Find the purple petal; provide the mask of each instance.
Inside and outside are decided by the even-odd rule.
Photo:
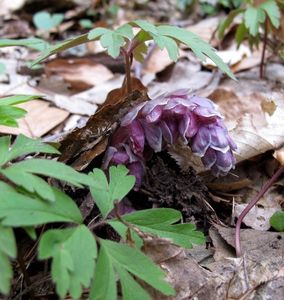
[[[210,147],[214,149],[222,152],[225,153],[229,150],[229,142],[227,138],[227,133],[226,129],[216,126],[212,125],[214,126],[210,126],[211,139],[211,143]]]
[[[143,177],[145,172],[143,164],[140,161],[132,163],[127,166],[130,174],[135,176],[136,177],[135,188],[133,188],[137,190],[140,186],[141,186]]]
[[[235,159],[231,151],[230,150],[225,153],[224,153],[217,151],[216,152],[217,159],[215,164],[218,169],[223,173],[227,173],[230,169],[234,167],[235,163]]]
[[[135,120],[127,127],[129,131],[129,136],[134,153],[142,153],[144,149],[145,139],[144,131],[142,126],[139,121]]]
[[[144,129],[146,139],[150,147],[156,152],[160,152],[162,148],[162,131],[160,127],[156,124],[148,123],[144,121],[143,121],[142,125]]]
[[[202,162],[204,165],[206,169],[210,169],[215,163],[217,158],[216,153],[216,151],[210,148],[208,148],[204,156],[201,158]]]
[[[211,136],[210,131],[208,127],[200,127],[193,139],[191,146],[192,152],[197,155],[201,157],[203,156],[210,145],[211,141]]]
[[[121,126],[126,126],[130,124],[138,115],[141,110],[148,102],[148,101],[139,104],[133,108],[125,115],[121,121]]]

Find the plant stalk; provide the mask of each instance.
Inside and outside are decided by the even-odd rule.
[[[260,79],[263,79],[264,77],[264,72],[265,58],[265,54],[267,45],[268,33],[268,18],[266,15],[266,18],[264,28],[264,37],[262,53],[261,57],[260,68]]]
[[[244,218],[248,213],[256,204],[271,186],[276,182],[279,177],[284,171],[284,165],[281,165],[277,171],[271,178],[271,179],[266,182],[263,186],[260,191],[250,202],[245,208],[240,215],[237,222],[235,232],[235,244],[236,254],[239,258],[242,254],[242,250],[240,238],[240,230],[241,224]]]
[[[125,74],[126,82],[127,92],[129,95],[132,91],[132,87],[131,72],[131,59],[130,55],[127,51],[123,51],[125,62]]]

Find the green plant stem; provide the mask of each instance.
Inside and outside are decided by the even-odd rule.
[[[244,218],[248,213],[256,204],[266,192],[276,181],[279,177],[284,171],[284,165],[283,165],[281,166],[280,166],[276,173],[271,177],[271,179],[264,184],[260,191],[250,202],[245,208],[240,215],[237,222],[235,232],[235,244],[236,254],[238,258],[242,255],[242,251],[240,237],[240,230],[241,224]]]
[[[268,18],[266,15],[266,18],[264,28],[264,37],[262,53],[261,57],[260,68],[260,79],[263,79],[264,77],[264,72],[265,58],[265,54],[267,45],[268,31]]]

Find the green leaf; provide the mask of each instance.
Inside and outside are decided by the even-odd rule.
[[[157,27],[159,34],[170,37],[190,47],[197,57],[201,59],[202,61],[205,60],[206,56],[210,58],[216,65],[230,77],[235,80],[235,77],[227,65],[223,61],[216,53],[214,48],[209,44],[204,41],[199,37],[191,32],[184,29],[173,26],[167,25],[162,25]]]
[[[239,47],[241,43],[244,39],[247,33],[247,29],[244,23],[242,23],[238,25],[236,32],[235,39],[237,43],[237,47]]]
[[[41,98],[41,96],[33,95],[13,95],[15,96],[10,96],[2,98],[0,98],[0,106],[14,105],[22,103],[33,100]]]
[[[151,296],[147,293],[147,291],[142,288],[133,278],[126,270],[116,265],[116,270],[119,276],[122,289],[123,300],[133,300],[133,295],[135,295],[135,300],[152,300]]]
[[[74,201],[68,196],[62,192],[54,188],[53,189],[56,199],[56,201],[52,203],[47,202],[35,196],[27,196],[19,193],[14,190],[8,185],[3,182],[0,182],[0,188],[1,192],[0,197],[0,219],[2,219],[2,224],[5,225],[15,227],[39,225],[54,222],[63,222],[82,223],[82,217],[80,212]]]
[[[90,173],[89,176],[93,179],[93,183],[90,189],[92,195],[104,218],[108,215],[109,212],[113,209],[114,205],[114,201],[118,201],[122,200],[133,187],[135,183],[135,177],[131,175],[127,175],[129,170],[124,166],[121,165],[116,167],[114,166],[110,167],[109,171],[110,175],[110,182],[108,183],[107,179],[103,171],[99,169],[94,169],[93,173]]]
[[[81,19],[79,22],[80,26],[81,26],[86,29],[90,29],[94,27],[94,26],[91,20],[89,19]]]
[[[56,196],[52,187],[45,181],[41,178],[35,175],[40,175],[44,176],[51,177],[67,182],[73,185],[78,187],[82,187],[82,184],[87,185],[92,185],[92,179],[88,176],[75,171],[72,167],[68,166],[63,163],[56,161],[52,160],[40,159],[30,159],[16,163],[11,166],[4,169],[0,169],[0,173],[2,174],[14,183],[24,188],[31,193],[35,192],[39,195],[44,199],[51,201],[56,201]]]
[[[20,156],[38,152],[40,153],[57,154],[61,153],[58,150],[51,146],[43,142],[39,139],[32,139],[20,134],[15,141],[13,145],[7,154],[6,160],[3,162],[5,163],[14,159]]]
[[[16,242],[13,230],[9,227],[7,227],[3,226],[0,222],[0,271],[1,269],[0,276],[0,293],[7,294],[9,293],[10,289],[11,280],[13,277],[13,272],[12,267],[10,263],[9,258],[16,258],[17,253]]]
[[[44,50],[42,54],[36,59],[32,62],[31,66],[35,66],[36,65],[48,57],[59,52],[63,51],[76,46],[89,42],[88,35],[89,34],[84,34],[71,39],[67,40],[56,45],[52,46],[50,46]]]
[[[98,259],[96,265],[93,281],[91,285],[91,289],[89,299],[92,300],[116,300],[117,298],[116,278],[111,260],[107,253],[105,248],[101,247],[99,252]]]
[[[120,52],[120,48],[124,45],[125,41],[123,37],[115,32],[111,31],[109,31],[101,36],[100,41],[101,45],[105,48],[107,49],[108,54],[114,58],[116,58],[119,56]]]
[[[41,39],[37,38],[29,38],[25,39],[17,39],[19,40],[13,39],[0,39],[0,47],[20,46],[24,46],[30,48],[40,51],[44,51],[45,50],[50,46],[49,43]]]
[[[148,50],[148,49],[147,45],[143,42],[139,44],[140,45],[136,47],[133,52],[133,55],[135,59],[136,60],[141,63],[143,63],[145,55],[147,54]]]
[[[282,211],[278,211],[274,213],[270,219],[270,224],[275,230],[280,232],[284,231],[284,212]]]
[[[26,111],[23,109],[17,107],[0,105],[0,124],[3,125],[13,127],[17,127],[18,125],[16,121],[16,119],[18,119],[23,117],[26,115]]]
[[[97,246],[93,235],[85,225],[81,225],[74,228],[48,230],[42,237],[39,244],[39,259],[47,259],[51,257],[53,258],[51,269],[52,278],[56,285],[56,290],[60,297],[64,298],[68,291],[69,291],[73,299],[79,299],[82,293],[82,287],[89,287],[94,272],[95,264],[95,260],[97,256]]]
[[[221,22],[218,28],[218,37],[221,39],[223,39],[226,29],[230,26],[236,16],[244,11],[243,9],[236,9],[236,10],[229,11],[231,12],[227,15],[226,19]]]
[[[132,22],[132,24],[136,25],[142,29],[146,32],[151,33],[153,35],[157,35],[158,33],[156,26],[152,24],[147,21],[143,20],[136,20]]]
[[[265,14],[263,10],[259,7],[258,8],[251,6],[250,5],[246,11],[245,10],[244,18],[245,24],[248,29],[250,34],[255,37],[258,34],[259,30],[259,25],[265,21]]]
[[[272,0],[268,0],[266,1],[260,5],[260,9],[261,7],[267,14],[272,24],[275,28],[279,28],[280,24],[281,17],[281,13],[276,1]]]
[[[171,224],[177,222],[181,220],[182,216],[180,212],[174,209],[168,208],[154,208],[152,209],[140,210],[123,216],[123,219],[128,222],[131,223],[138,225],[144,226],[148,226],[160,224]]]
[[[148,257],[138,250],[130,247],[124,244],[119,244],[111,241],[105,240],[101,240],[100,244],[105,250],[106,254],[111,260],[114,266],[119,268],[123,268],[132,274],[141,279],[162,293],[166,295],[175,295],[175,290],[165,280],[165,273]]]
[[[154,40],[160,49],[162,50],[165,48],[166,48],[170,58],[174,61],[176,62],[178,57],[178,46],[175,40],[171,38],[164,36],[156,36],[154,39]]]
[[[41,11],[34,14],[33,18],[33,22],[37,28],[38,29],[45,30],[47,31],[61,24],[64,18],[64,15],[62,14],[51,14],[45,11]]]
[[[102,35],[108,33],[112,31],[106,28],[100,27],[96,27],[98,28],[95,28],[89,32],[87,36],[88,40],[92,41],[95,40],[99,39]]]
[[[132,28],[129,24],[125,24],[121,26],[116,29],[115,32],[123,37],[127,38],[127,39],[131,40],[134,36]]]
[[[206,241],[202,232],[195,231],[196,227],[192,224],[179,224],[171,225],[181,219],[181,213],[173,209],[165,208],[157,208],[155,209],[151,209],[139,211],[123,216],[122,218],[129,223],[133,224],[139,228],[140,230],[154,234],[160,237],[171,239],[173,243],[182,247],[187,248],[192,248],[192,244],[202,244]],[[108,223],[116,229],[119,222],[118,220],[110,220]],[[121,234],[123,226],[118,227],[118,232]],[[126,232],[126,227],[124,224]]]
[[[0,137],[0,166],[4,164],[7,160],[8,153],[10,144],[11,137],[9,136],[3,136],[5,137]]]

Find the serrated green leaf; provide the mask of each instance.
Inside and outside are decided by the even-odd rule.
[[[221,39],[223,39],[226,29],[230,26],[236,16],[244,11],[244,10],[239,8],[239,9],[234,10],[230,11],[230,12],[227,16],[220,24],[218,27],[218,37]]]
[[[209,44],[204,41],[199,37],[191,32],[184,29],[173,26],[167,25],[162,25],[157,27],[158,33],[161,35],[168,36],[186,45],[191,48],[195,55],[203,61],[205,60],[206,56],[210,58],[216,65],[230,77],[233,79],[236,79],[230,69],[216,53],[214,48]]]
[[[9,294],[8,293],[10,289],[11,280],[13,276],[13,273],[9,258],[16,258],[17,253],[16,242],[13,230],[9,227],[7,227],[3,226],[0,222],[0,278],[0,293],[7,294]]]
[[[161,292],[166,295],[175,295],[175,290],[165,280],[165,273],[148,257],[138,250],[130,247],[124,244],[119,244],[111,241],[105,240],[101,240],[101,245],[105,250],[107,255],[111,260],[114,266],[117,266],[123,268],[129,272],[143,280],[150,285]]]
[[[57,154],[61,153],[58,150],[51,146],[43,142],[39,139],[32,139],[20,134],[16,139],[13,145],[7,154],[7,157],[4,163],[5,163],[14,159],[20,156],[38,152],[40,153]]]
[[[244,39],[247,33],[247,29],[244,23],[242,23],[238,25],[236,32],[235,38],[237,45],[237,47],[239,47],[241,43]]]
[[[155,209],[151,209],[139,211],[129,214],[123,216],[122,218],[127,222],[133,224],[138,227],[141,231],[148,232],[156,235],[160,237],[171,239],[173,243],[182,247],[187,248],[191,248],[193,244],[201,244],[205,242],[205,239],[203,233],[195,231],[196,227],[192,224],[179,224],[171,225],[180,220],[181,216],[180,212],[173,209],[165,208],[157,208]],[[124,234],[127,228],[125,227],[123,232],[123,226],[117,226],[120,221],[114,220],[110,220],[109,224],[115,228],[121,234],[121,232]]]
[[[88,175],[93,179],[93,183],[90,189],[93,198],[100,210],[104,218],[107,216],[114,206],[114,201],[119,201],[123,199],[126,195],[133,187],[135,183],[135,177],[131,175],[127,175],[129,170],[124,166],[121,165],[116,167],[114,166],[110,167],[109,171],[110,175],[110,182],[108,183],[107,179],[103,171],[99,169],[96,169]]]
[[[128,24],[125,24],[121,26],[116,29],[115,32],[123,37],[124,37],[130,40],[134,37],[133,31],[132,27]]]
[[[51,201],[56,201],[56,195],[54,195],[52,187],[46,182],[41,178],[34,175],[39,175],[56,178],[56,179],[64,181],[78,187],[82,187],[82,184],[87,185],[92,185],[92,179],[88,176],[75,171],[72,167],[68,166],[63,163],[56,161],[52,160],[40,159],[30,159],[16,163],[11,166],[4,169],[0,169],[0,173],[16,184],[24,188],[30,192],[35,192],[39,194],[42,198]]]
[[[259,25],[265,21],[265,15],[264,11],[260,8],[258,6],[258,8],[251,6],[249,6],[245,12],[244,17],[245,25],[249,31],[250,34],[255,37],[258,34],[259,30]]]
[[[124,38],[120,35],[112,31],[102,35],[100,39],[100,42],[103,47],[106,48],[108,53],[111,57],[116,58],[118,57],[120,53],[120,49],[125,43],[125,42]]]
[[[147,21],[143,20],[136,20],[131,23],[135,25],[136,25],[142,29],[146,32],[150,33],[154,35],[158,34],[158,32],[156,26]]]
[[[178,57],[178,46],[175,40],[171,38],[164,36],[156,35],[158,36],[154,37],[154,40],[159,48],[160,48],[162,51],[165,47],[167,51],[169,55],[169,56],[172,60],[176,62]]]
[[[160,224],[172,224],[176,222],[180,221],[182,216],[180,212],[174,209],[168,208],[152,208],[154,209],[149,209],[137,211],[123,216],[123,219],[128,222],[131,223],[138,225],[144,226],[148,226]]]
[[[274,213],[270,219],[270,224],[275,230],[280,232],[284,231],[284,212],[282,211],[278,211]]]
[[[27,196],[19,193],[14,190],[8,185],[3,182],[0,182],[0,219],[2,219],[2,224],[5,225],[15,227],[39,225],[54,222],[63,222],[82,223],[82,217],[80,211],[73,200],[68,196],[62,192],[54,188],[53,189],[56,197],[56,201],[52,203],[49,203],[35,196]]]
[[[92,30],[87,34],[88,40],[94,40],[98,39],[104,34],[111,32],[112,31],[106,28],[101,27],[97,27]]]
[[[56,285],[56,290],[62,299],[68,291],[72,297],[72,299],[79,299],[82,293],[82,287],[89,287],[94,271],[95,263],[95,259],[97,256],[97,246],[93,235],[85,225],[81,225],[74,228],[48,230],[42,237],[39,244],[39,259],[53,258],[51,270],[52,278]]]
[[[142,288],[133,278],[126,270],[120,267],[116,266],[116,270],[119,276],[122,290],[123,300],[133,300],[133,295],[135,295],[135,300],[152,300],[151,296],[147,293],[147,291]]]
[[[0,47],[20,46],[24,46],[30,48],[40,51],[44,51],[45,50],[50,46],[49,43],[41,39],[37,38],[29,38],[25,39],[17,39],[19,40],[13,39],[0,39]]]
[[[275,28],[279,28],[280,24],[281,17],[281,13],[276,1],[272,0],[268,0],[266,1],[260,5],[260,9],[261,7],[267,14],[272,24]]]
[[[91,289],[89,297],[90,300],[116,300],[117,296],[116,279],[112,263],[110,258],[107,254],[104,247],[101,247],[99,252],[98,259],[96,265],[93,281],[91,285]]]

